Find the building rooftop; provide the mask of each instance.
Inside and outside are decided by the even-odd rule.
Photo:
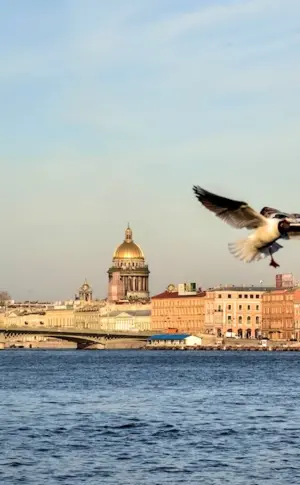
[[[113,317],[117,317],[117,316],[125,313],[130,315],[139,317],[140,316],[149,316],[151,315],[151,311],[150,309],[146,310],[130,310],[122,309],[124,310],[110,311],[112,312],[107,311],[107,313],[105,316]]]
[[[178,334],[157,334],[150,337],[147,339],[152,341],[155,340],[183,340],[192,335],[186,333],[182,334],[176,333]]]
[[[177,292],[170,292],[166,290],[164,292],[156,295],[151,298],[152,299],[161,299],[180,298],[187,298],[200,297],[204,297],[206,293],[207,292],[200,292],[193,294],[184,294],[182,295]]]
[[[267,291],[266,293],[279,294],[293,293],[298,292],[300,293],[300,287],[298,286],[294,286],[296,287],[284,288],[275,288]]]
[[[229,286],[224,285],[226,286],[221,286],[207,289],[206,292],[210,292],[225,291],[229,292],[238,291],[242,292],[245,291],[252,291],[261,292],[272,291],[276,289],[276,287],[258,286],[235,286],[233,285]]]

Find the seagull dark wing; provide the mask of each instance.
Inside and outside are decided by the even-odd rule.
[[[293,220],[298,223],[300,222],[300,214],[298,213],[290,213],[292,214],[288,214],[288,218]]]
[[[246,202],[229,199],[212,193],[198,186],[194,186],[193,190],[197,198],[202,204],[205,207],[216,215],[225,222],[234,227],[239,229],[243,228],[254,229],[264,225],[266,221],[265,217],[252,209]]]
[[[263,207],[263,208],[260,212],[260,214],[267,218],[274,218],[283,219],[289,216],[289,214],[281,211],[275,208],[267,207]]]

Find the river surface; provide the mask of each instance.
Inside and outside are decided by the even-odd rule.
[[[5,485],[57,485],[162,485],[166,484],[245,485],[288,485],[300,483],[300,353],[129,351],[60,351],[8,350],[0,352],[0,423],[0,484]]]

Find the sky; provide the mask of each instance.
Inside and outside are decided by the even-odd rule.
[[[251,264],[240,263],[228,251],[228,243],[244,237],[244,232],[229,227],[200,205],[191,191],[194,184],[225,196],[246,201],[257,210],[267,205],[291,212],[300,212],[299,182],[300,178],[300,0],[65,0],[40,1],[34,0],[13,0],[0,3],[0,145],[2,222],[0,289],[9,291],[14,299],[71,299],[86,276],[93,288],[95,297],[104,298],[107,292],[107,272],[116,246],[122,242],[128,221],[132,227],[134,239],[143,249],[151,272],[150,287],[152,295],[163,291],[168,284],[192,281],[205,288],[219,284],[274,284],[276,271],[268,265],[268,260]],[[285,248],[276,254],[280,272],[292,272],[300,280],[300,241],[284,242]]]

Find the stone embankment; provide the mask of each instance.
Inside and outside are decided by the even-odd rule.
[[[170,346],[152,346],[144,347],[145,349],[155,351],[163,350],[188,351],[248,351],[258,351],[256,352],[265,351],[263,352],[270,351],[282,351],[288,352],[286,351],[300,352],[300,347],[292,346],[278,346],[270,345],[269,347],[255,346],[248,346],[250,347],[242,346],[204,346],[186,347],[182,347],[178,346],[174,347]]]
[[[235,339],[229,338],[223,339],[205,335],[200,335],[203,340],[201,346],[190,347],[170,346],[171,345],[152,347],[146,345],[147,350],[191,350],[195,351],[199,350],[204,351],[262,351],[264,352],[269,351],[293,351],[295,352],[300,351],[300,342],[282,341],[276,341],[266,340],[264,341],[252,339]]]

